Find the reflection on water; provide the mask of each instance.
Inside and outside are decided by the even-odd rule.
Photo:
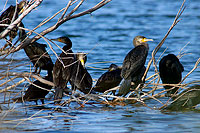
[[[1,132],[24,131],[61,131],[86,132],[90,131],[107,132],[126,132],[137,131],[158,132],[167,131],[180,132],[184,131],[189,132],[198,131],[200,127],[199,116],[199,110],[188,112],[162,112],[158,110],[153,110],[146,107],[132,105],[111,107],[99,104],[86,104],[85,108],[77,109],[80,106],[74,103],[70,105],[54,111],[57,106],[51,103],[52,92],[48,96],[45,107],[27,107],[34,104],[34,102],[24,104],[18,103],[14,104],[0,103],[1,109],[0,118],[4,118],[0,126]],[[156,0],[128,0],[124,1],[113,1],[101,9],[89,15],[68,21],[55,31],[47,35],[48,38],[54,38],[59,36],[68,35],[71,39],[73,43],[73,52],[89,52],[88,56],[88,60],[86,65],[99,68],[107,68],[111,63],[103,63],[91,64],[97,62],[105,62],[110,61],[114,62],[118,65],[122,65],[122,61],[129,50],[133,48],[132,41],[133,37],[137,35],[142,35],[154,39],[154,42],[150,43],[150,52],[147,60],[151,59],[151,52],[164,36],[172,22],[180,6],[181,1],[177,0],[160,1]],[[199,48],[200,18],[199,14],[200,10],[198,0],[194,0],[187,3],[187,7],[182,16],[182,19],[179,23],[173,30],[164,44],[158,52],[157,59],[167,47],[168,48],[165,54],[171,53],[178,55],[180,50],[188,43],[189,43],[183,52],[187,54],[180,59],[185,68],[183,75],[184,76],[192,69],[196,61],[200,56]],[[41,7],[34,11],[23,20],[25,27],[32,29],[40,23],[45,18],[54,14],[57,10],[62,8],[66,4],[66,0],[60,0],[59,2],[51,1],[44,1]],[[23,50],[20,51],[0,62],[0,72],[9,70],[3,66],[12,60],[12,65],[21,65],[16,69],[20,72],[30,72],[30,63]],[[26,83],[19,85],[14,91],[10,91],[5,95],[0,93],[1,103],[14,96],[22,90],[26,89]],[[195,80],[199,80],[200,74],[199,68],[186,79],[185,83],[190,82]],[[96,79],[105,71],[88,67],[91,76]],[[147,102],[148,106],[156,108],[162,106],[157,101],[153,100]],[[86,1],[80,10],[84,10],[87,6],[90,7],[95,4],[95,1]],[[51,21],[42,28],[36,31],[39,32],[54,24],[56,20]],[[6,0],[0,0],[0,9],[2,9]],[[49,52],[54,62],[56,58],[50,50]],[[148,75],[154,74],[153,67]],[[44,40],[40,39],[39,42],[44,43]],[[14,2],[9,1],[8,4],[13,4]],[[8,123],[8,120],[15,120]],[[163,98],[162,101],[168,100]],[[10,108],[10,112],[6,111]],[[58,54],[58,49],[55,48]],[[42,72],[43,75],[47,72]],[[1,89],[6,86],[5,84]]]

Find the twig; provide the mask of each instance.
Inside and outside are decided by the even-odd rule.
[[[182,83],[194,70],[198,68],[198,64],[200,63],[200,59],[199,57],[195,64],[192,70],[184,77],[180,83]]]
[[[0,87],[13,80],[17,78],[17,76],[14,77],[8,80],[5,81],[7,82],[5,82],[1,84],[0,83]]]
[[[44,111],[42,110],[44,109],[40,110],[28,118],[23,120],[24,121],[20,121],[15,127],[19,126],[19,125],[25,121],[30,120],[35,116],[41,112]]]
[[[22,44],[17,47],[16,48],[16,49],[11,52],[15,52],[19,50],[27,45],[36,41],[41,38],[42,35],[43,36],[55,30],[56,29],[65,22],[71,19],[79,17],[93,12],[97,10],[112,0],[102,0],[100,3],[90,9],[87,10],[77,14],[73,15],[72,14],[76,11],[74,10],[72,10],[69,14],[54,25],[48,28],[40,33],[40,37],[39,35],[34,36],[34,37],[29,40],[26,41]],[[82,4],[83,0],[73,9],[76,9],[77,10],[80,5]]]
[[[12,23],[0,34],[0,38],[4,38],[8,33],[9,32],[11,32],[9,31],[15,27],[15,26],[21,22],[23,18],[35,8],[40,5],[43,0],[36,0],[34,4],[32,5],[21,14],[16,20]]]
[[[6,73],[0,73],[0,76],[6,76],[4,75],[11,76],[26,77],[31,77],[36,79],[45,84],[47,84],[51,86],[55,86],[54,85],[53,83],[49,81],[44,79],[37,75],[29,73],[22,73],[12,72],[8,72]]]
[[[25,79],[22,79],[22,80],[13,85],[6,88],[0,90],[0,93],[8,91],[8,90],[13,88],[17,86],[25,81]]]
[[[161,47],[165,41],[169,34],[176,25],[180,20],[179,19],[186,7],[185,5],[184,7],[185,1],[186,0],[184,0],[175,18],[173,22],[173,23],[164,37],[161,41],[156,47],[153,51],[152,53],[152,57],[148,63],[148,65],[143,77],[142,80],[144,80],[145,76],[146,76],[148,71],[150,67],[152,62],[153,62],[154,68],[155,66],[155,71],[158,72],[155,61],[155,56],[157,52]]]

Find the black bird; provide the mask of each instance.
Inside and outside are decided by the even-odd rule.
[[[178,58],[173,54],[167,54],[169,55],[165,56],[160,60],[159,65],[159,70],[161,79],[164,85],[165,84],[177,84],[181,81],[182,77],[182,72],[184,71],[184,67],[183,66],[180,62]],[[174,89],[167,92],[167,96],[171,96],[169,95],[174,94],[177,92],[178,88],[179,87],[175,87]],[[173,87],[174,86],[169,86],[168,85],[164,86],[165,89],[169,89]]]
[[[13,21],[17,19],[19,14],[23,12],[23,9],[27,2],[28,1],[23,1],[25,0],[21,1],[18,5],[17,3],[17,7],[12,5],[9,7],[1,14],[0,19],[0,24],[8,24],[8,25]],[[17,36],[17,32],[18,30],[17,26],[11,30],[8,34],[10,38],[9,40],[11,43],[13,39]],[[6,29],[8,27],[0,27],[0,33]],[[9,42],[8,44],[11,46],[11,45]]]
[[[36,42],[32,43],[24,47],[24,50],[26,54],[29,58],[30,60],[33,64],[35,68],[34,74],[35,73],[39,74],[42,68],[42,70],[45,70],[52,71],[53,69],[54,64],[53,63],[50,56],[46,50],[47,45],[46,44],[42,44]],[[20,40],[22,41],[26,38],[26,34],[24,30],[20,30]],[[39,71],[38,69],[39,67]]]
[[[123,77],[122,83],[120,87],[119,92],[117,95],[123,95],[125,96],[129,91],[130,93],[130,88],[132,83],[130,82],[134,82],[134,85],[139,84],[134,80],[139,78],[137,77],[141,77],[142,73],[144,74],[145,69],[144,64],[145,64],[148,53],[149,47],[147,43],[145,43],[149,41],[153,41],[152,39],[148,39],[143,36],[136,36],[133,40],[133,45],[135,46],[126,56],[123,62],[123,64],[121,74],[122,79]],[[140,79],[138,82],[139,82],[142,80]],[[131,88],[134,89],[136,88]]]
[[[72,67],[74,63],[75,58],[72,49],[71,51],[72,45],[72,44],[71,40],[67,37],[60,37],[56,39],[52,39],[52,40],[64,43],[65,44],[66,44],[63,48],[63,50],[66,52],[62,52],[59,57],[59,59],[57,59],[53,68],[53,81],[55,85],[55,94],[54,98],[55,100],[62,99],[64,90],[67,86],[67,84],[71,77],[72,71]]]
[[[36,105],[38,105],[38,104],[37,102],[40,99],[43,105],[44,104],[44,99],[45,97],[49,92],[48,90],[51,90],[52,86],[45,84],[39,81],[39,80],[37,80],[33,82],[34,83],[30,85],[26,92],[25,92],[25,94],[22,99],[22,97],[14,99],[14,101],[18,100],[20,103],[23,99],[24,101],[35,101]],[[52,71],[49,71],[47,76],[44,77],[44,79],[53,82],[53,76],[52,76]],[[42,87],[42,88],[39,88],[39,87]],[[47,90],[44,90],[44,89],[47,89]],[[34,85],[37,85],[37,86]],[[44,88],[44,89],[41,89]],[[38,87],[37,86],[38,86]]]
[[[85,67],[85,62],[86,64],[87,58],[86,53],[77,53],[75,56],[75,63],[72,68],[72,71],[70,81],[73,91],[74,89],[78,89],[82,92],[86,94],[90,93],[91,92],[92,84],[92,79],[91,75],[90,75]]]
[[[43,88],[48,89],[45,90],[35,86],[31,84],[25,93],[24,97],[23,98],[27,101],[35,101],[37,105],[37,100],[39,100],[40,99],[42,103],[43,104],[44,104],[44,100],[45,96],[50,92],[48,91],[47,90],[50,90],[51,90],[52,86],[45,84],[37,80],[32,83]],[[43,79],[53,82],[53,78],[52,74],[51,75],[45,76],[45,78]],[[50,72],[52,73],[52,71]]]
[[[111,64],[109,67],[108,71],[101,75],[101,76],[97,81],[95,86],[94,86],[92,90],[99,92],[103,92],[102,93],[108,90],[117,86],[118,86],[122,79],[121,75],[120,77],[121,72],[121,68],[120,68],[115,64]]]

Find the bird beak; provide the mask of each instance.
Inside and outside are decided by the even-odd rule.
[[[145,38],[141,40],[143,41],[142,42],[154,41],[152,40],[154,39],[149,39]]]
[[[110,72],[114,70],[111,68],[108,69],[109,73]]]
[[[59,38],[55,38],[57,39],[49,39],[51,40],[61,42],[61,39]]]
[[[110,72],[116,70],[116,69],[112,67],[113,68],[109,68],[108,71]]]
[[[85,63],[83,59],[80,60],[83,67],[85,68]]]
[[[23,13],[24,12],[24,8],[26,7],[23,7],[19,13],[19,15]]]

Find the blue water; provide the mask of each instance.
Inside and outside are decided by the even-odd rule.
[[[123,1],[111,1],[110,3],[93,13],[85,16],[68,21],[53,32],[46,35],[47,38],[55,38],[61,36],[68,35],[74,44],[72,48],[74,52],[88,52],[87,68],[93,79],[97,79],[106,70],[95,69],[90,67],[102,68],[106,68],[110,65],[110,61],[115,63],[121,65],[126,54],[133,48],[132,41],[135,36],[142,35],[155,41],[149,43],[150,49],[146,64],[151,57],[151,53],[164,36],[172,23],[182,1],[178,0],[125,0]],[[90,132],[94,131],[99,132],[133,132],[137,131],[150,132],[198,132],[200,128],[200,115],[198,109],[194,111],[180,112],[162,112],[156,109],[152,109],[139,105],[130,104],[125,106],[109,106],[101,104],[86,104],[84,108],[80,108],[75,102],[69,106],[63,107],[58,111],[53,111],[57,106],[53,104],[48,99],[44,102],[49,104],[44,108],[40,108],[28,107],[30,105],[34,105],[34,101],[23,105],[19,103],[13,104],[0,104],[3,110],[0,114],[2,119],[8,109],[14,107],[14,111],[7,114],[0,124],[0,132],[29,131],[37,131],[41,132],[50,131]],[[180,19],[182,19],[172,31],[163,45],[156,55],[156,60],[161,55],[166,48],[168,48],[164,55],[171,53],[178,55],[181,49],[188,43],[187,47],[183,50],[186,55],[179,60],[183,65],[185,69],[183,73],[183,77],[193,68],[195,63],[200,56],[200,43],[199,39],[200,31],[200,11],[199,0],[186,1],[186,9]],[[67,4],[66,0],[50,1],[43,1],[42,5],[28,15],[22,20],[26,28],[32,29],[46,18],[51,16]],[[16,53],[5,60],[1,61],[1,73],[9,68],[2,66],[14,59],[12,64],[18,65],[22,64],[23,66],[18,67],[12,71],[26,72],[30,71],[30,63],[23,50],[21,50]],[[200,79],[200,69],[198,68],[183,82],[186,83]],[[87,0],[78,11],[78,13],[95,5],[98,1]],[[55,23],[57,18],[55,18],[40,28],[35,31],[40,32]],[[151,100],[146,102],[149,107],[156,108],[162,105],[155,100]],[[21,89],[25,90],[27,85],[26,82],[17,87],[13,92],[18,93]],[[16,126],[20,122],[19,119],[27,118],[36,113],[38,113],[34,119],[25,121]],[[1,98],[1,103],[4,99],[9,99],[9,95],[0,94]],[[2,9],[6,0],[0,0],[0,9]],[[51,50],[49,51],[54,63],[56,58]],[[154,74],[154,69],[152,66],[147,76]],[[7,5],[14,4],[15,0],[9,0]],[[6,123],[7,120],[18,120],[11,123]],[[58,55],[61,52],[53,45]],[[41,38],[38,42],[45,43]],[[45,76],[45,70],[40,73]],[[166,102],[167,98],[160,99]],[[51,93],[46,97],[52,97]],[[62,47],[64,44],[58,44]],[[97,62],[106,62],[104,63],[96,63]]]

